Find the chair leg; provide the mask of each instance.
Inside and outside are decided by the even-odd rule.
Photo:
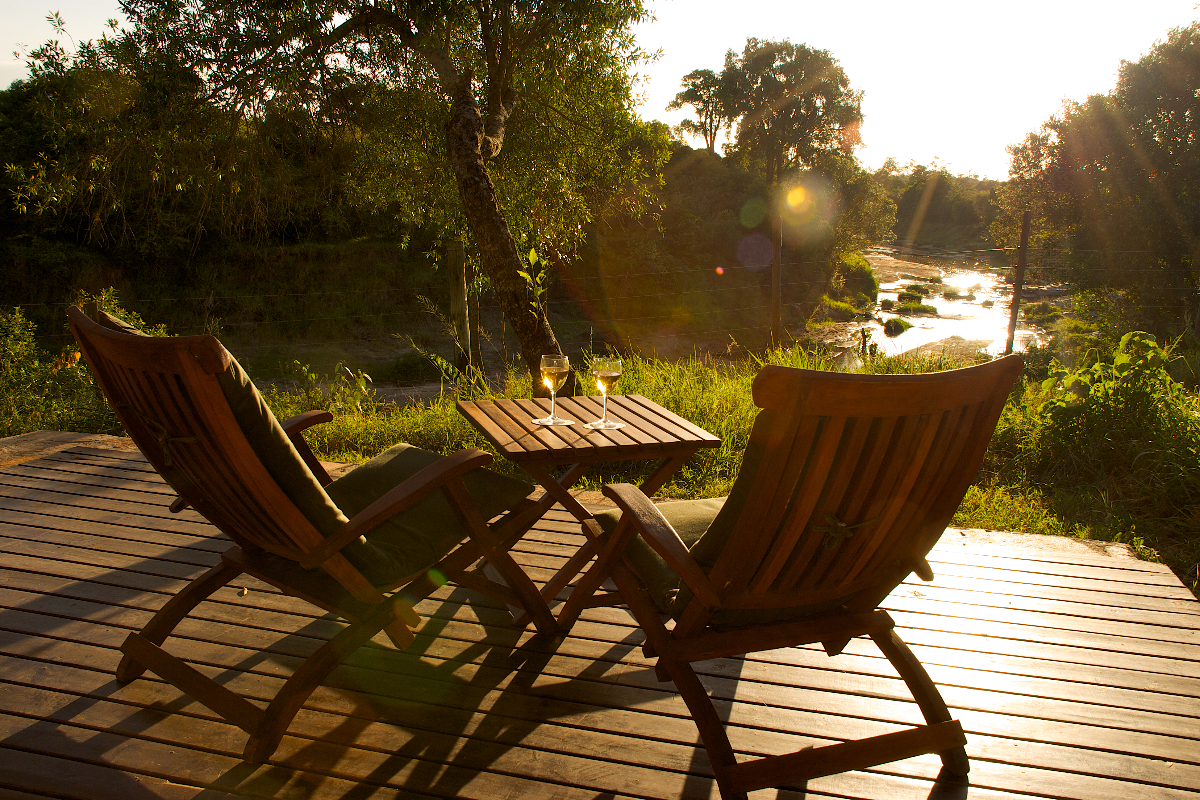
[[[649,644],[660,654],[654,670],[661,678],[671,680],[690,711],[708,755],[724,800],[746,800],[746,793],[731,789],[727,784],[729,769],[737,767],[737,761],[726,733],[724,724],[717,714],[709,695],[689,663],[670,659],[661,654],[669,651],[669,634],[662,623],[658,609],[642,589],[638,580],[621,561],[617,561],[612,570],[612,576],[628,605],[631,612],[646,634]]]
[[[938,689],[921,663],[894,630],[871,634],[872,638],[883,653],[893,665],[910,690],[928,725],[951,721],[952,717]],[[944,767],[955,776],[966,776],[969,771],[969,761],[963,746],[939,753]]]
[[[241,574],[244,571],[223,561],[196,579],[165,604],[143,628],[140,633],[142,638],[157,646],[161,646],[177,625],[201,602]],[[141,676],[148,667],[128,655],[123,655],[116,671],[116,679],[121,683],[127,683]]]
[[[296,714],[310,695],[329,673],[376,634],[396,621],[389,604],[385,603],[368,618],[349,625],[315,651],[286,682],[264,711],[260,724],[250,737],[243,751],[243,758],[249,763],[262,763],[274,753]]]
[[[608,539],[604,538],[599,524],[593,520],[585,520],[580,526],[597,555],[593,563],[576,584],[558,616],[558,629],[560,633],[568,632],[590,600],[610,575],[614,564],[621,558],[628,543],[636,533],[634,527],[626,520],[621,521]]]

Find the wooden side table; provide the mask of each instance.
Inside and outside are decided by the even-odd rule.
[[[556,413],[576,423],[569,426],[539,426],[531,420],[547,416],[551,405],[549,399],[480,401],[457,401],[457,409],[503,456],[524,468],[547,492],[536,505],[505,526],[506,546],[511,547],[556,501],[582,522],[592,516],[568,491],[593,464],[633,460],[659,460],[659,464],[639,488],[650,497],[700,448],[720,446],[719,438],[641,395],[613,395],[608,398],[608,418],[626,423],[623,429],[589,430],[582,425],[602,416],[600,397],[558,397]],[[583,547],[540,591],[547,603],[558,595],[593,556],[590,547]],[[559,465],[567,468],[561,478],[555,479],[549,470]]]

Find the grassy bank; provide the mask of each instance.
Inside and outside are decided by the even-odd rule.
[[[1072,372],[1059,369],[1046,378],[1045,358],[1031,357],[1026,376],[1011,394],[981,470],[953,521],[958,526],[1072,536],[1131,544],[1142,557],[1166,561],[1195,592],[1200,583],[1200,401],[1167,373],[1173,355],[1144,334],[1129,334],[1110,359]],[[729,361],[699,355],[673,360],[628,356],[619,391],[645,395],[721,437],[721,448],[700,451],[661,491],[676,498],[719,496],[729,492],[756,412],[749,387],[764,364],[834,370],[836,364],[819,354],[794,347]],[[359,373],[321,377],[311,374],[294,389],[268,389],[266,398],[280,418],[317,407],[333,411],[334,421],[306,433],[317,454],[329,460],[362,462],[401,440],[443,454],[468,446],[490,448],[455,410],[453,389],[428,402],[401,407],[380,401]],[[77,362],[72,349],[47,354],[34,344],[31,324],[18,313],[0,316],[5,359],[0,369],[0,437],[42,428],[119,433],[120,425],[105,404],[97,400],[86,366]],[[923,355],[867,357],[860,370],[873,373],[929,372],[963,366],[949,356]],[[512,365],[503,381],[471,387],[471,397],[529,397],[528,373]],[[610,466],[589,474],[585,486],[642,478],[648,464]],[[514,472],[516,467],[498,458],[496,468]]]

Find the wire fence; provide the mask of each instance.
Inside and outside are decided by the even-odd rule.
[[[728,268],[572,276],[562,279],[542,302],[565,350],[637,345],[627,338],[639,334],[661,341],[715,345],[746,339],[755,346],[769,339],[771,302],[768,263]],[[171,327],[174,334],[218,333],[239,353],[357,347],[366,342],[395,342],[396,353],[412,352],[402,334],[424,330],[431,349],[445,354],[454,350],[445,323],[414,302],[419,296],[430,299],[426,306],[447,308],[448,281],[433,281],[398,287],[263,293],[187,293],[166,297],[131,298],[123,304],[153,323],[166,316],[195,322]],[[937,252],[899,248],[889,251],[901,266],[918,257],[950,269],[990,275],[1005,294],[1015,266],[997,261],[1015,256],[1016,248],[984,248]],[[473,327],[482,334],[478,349],[487,361],[517,357],[517,343],[503,316],[494,293],[489,289],[471,300],[471,310],[481,318]],[[811,306],[829,286],[832,261],[784,261],[783,306]],[[1028,271],[1035,281],[1046,286],[1079,279],[1083,273],[1078,265],[1039,263]],[[1194,307],[1190,297],[1156,298],[1140,301],[1139,308],[1185,315]],[[294,312],[262,320],[249,312],[275,303]],[[1075,251],[1071,254],[1096,252],[1107,256],[1163,256],[1157,251]],[[1161,267],[1120,269],[1122,276],[1165,272]],[[51,314],[68,304],[33,302],[18,305],[40,308]],[[1039,254],[1061,254],[1069,251],[1053,248],[1029,248],[1028,255],[1036,262]],[[49,333],[42,337],[49,342],[70,342],[68,333]],[[338,303],[359,306],[352,314],[331,309]],[[901,273],[900,282],[923,282],[919,276]],[[986,255],[988,262],[965,265],[958,262]],[[792,319],[792,334],[803,331],[804,320]],[[795,279],[806,273],[815,274],[810,280]]]

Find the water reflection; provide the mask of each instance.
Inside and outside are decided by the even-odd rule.
[[[979,348],[993,355],[1004,353],[1007,335],[1011,289],[1001,277],[993,273],[964,269],[945,270],[941,285],[913,276],[904,277],[880,285],[879,300],[890,299],[898,305],[897,295],[907,287],[915,284],[927,287],[930,294],[920,302],[937,308],[937,316],[926,314],[898,314],[893,311],[881,311],[878,315],[886,320],[899,315],[912,324],[911,328],[896,337],[885,336],[881,322],[872,320],[861,325],[871,330],[871,341],[883,352],[894,355],[953,337],[979,343]],[[1039,331],[1018,321],[1013,351],[1021,351],[1029,340],[1039,341]],[[944,297],[947,289],[958,290],[958,299]]]

